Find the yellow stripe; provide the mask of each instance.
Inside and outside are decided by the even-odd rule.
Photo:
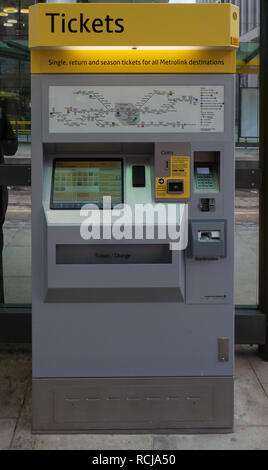
[[[259,211],[246,211],[244,212],[235,212],[235,215],[259,215]],[[33,211],[29,210],[14,210],[10,209],[6,212],[11,212],[15,213],[17,212],[30,213]]]
[[[259,211],[254,211],[250,212],[244,211],[246,212],[235,212],[235,215],[259,215]]]
[[[15,210],[10,209],[6,211],[8,212],[12,212],[16,213],[17,212],[30,213],[33,211],[29,210],[17,210],[13,209]]]
[[[119,51],[115,50],[106,51],[94,50],[89,51],[83,50],[44,50],[31,50],[31,73],[38,74],[57,74],[80,73],[94,74],[101,73],[147,73],[151,74],[156,73],[212,73],[236,73],[236,52],[225,50],[201,50],[197,51],[189,50],[180,51],[176,50],[155,51],[133,50],[128,51],[126,50]]]

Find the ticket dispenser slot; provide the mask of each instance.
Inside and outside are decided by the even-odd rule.
[[[226,257],[226,221],[222,220],[214,221],[209,220],[207,221],[190,221],[189,248],[189,257],[193,258],[204,259],[217,259]]]

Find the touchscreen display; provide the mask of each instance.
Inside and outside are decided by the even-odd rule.
[[[102,159],[88,160],[54,160],[52,189],[51,202],[51,209],[79,209],[85,204],[91,203],[96,204],[99,208],[103,208],[103,197],[110,196],[112,206],[123,202],[123,181],[122,160]]]

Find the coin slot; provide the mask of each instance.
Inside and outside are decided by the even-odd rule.
[[[170,180],[169,182],[168,180],[167,191],[170,194],[183,194],[184,192],[184,181],[182,180]]]

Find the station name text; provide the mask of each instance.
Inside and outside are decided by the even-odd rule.
[[[83,13],[82,13],[77,17],[66,18],[65,13],[47,13],[45,14],[50,20],[50,33],[63,33],[67,32],[74,33],[84,33],[82,32],[91,33],[101,33],[105,32],[110,33],[122,33],[124,30],[123,22],[124,22],[123,18],[112,18],[108,13],[105,18],[98,18],[90,19],[89,17],[85,17]]]

